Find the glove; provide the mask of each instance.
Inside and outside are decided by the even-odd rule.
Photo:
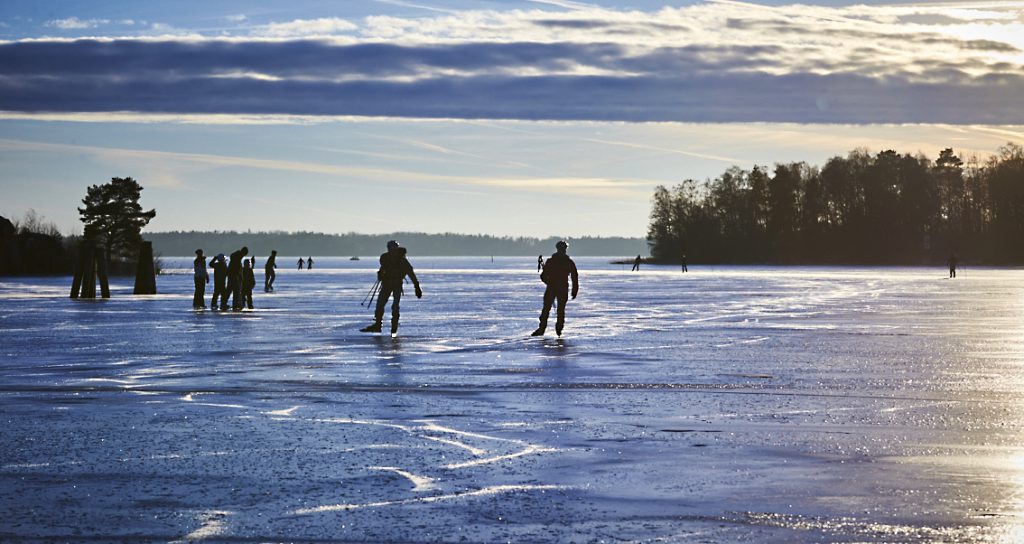
[[[571,295],[571,299],[574,300],[577,296],[577,291],[573,291]]]
[[[418,299],[422,298],[423,294],[419,284],[418,283],[414,285],[415,293],[415,294]]]
[[[384,278],[384,274],[382,270],[378,270],[377,273],[377,279],[378,281],[382,281]]]

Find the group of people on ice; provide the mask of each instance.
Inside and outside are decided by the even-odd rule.
[[[387,303],[391,302],[390,333],[396,337],[399,325],[401,300],[406,277],[411,280],[416,298],[422,298],[423,292],[413,267],[407,258],[407,250],[395,241],[387,241],[387,251],[380,256],[377,283],[373,288],[377,297],[373,323],[360,331],[380,334],[383,330],[383,319]],[[579,290],[578,271],[574,261],[567,254],[568,245],[564,240],[556,243],[556,252],[545,261],[539,256],[538,265],[541,280],[546,284],[539,326],[531,335],[538,336],[545,334],[551,309],[557,301],[555,331],[560,337],[564,328],[566,306],[569,299],[575,299]],[[253,309],[252,291],[255,286],[254,272],[255,258],[245,259],[249,252],[248,247],[243,247],[226,257],[220,252],[209,263],[214,272],[214,292],[210,308],[223,310],[227,310],[230,296],[232,310]],[[197,249],[194,264],[195,293],[193,303],[195,309],[205,309],[205,288],[210,281],[203,249]],[[265,292],[273,291],[277,253],[275,249],[268,258],[265,268]]]
[[[225,258],[224,253],[219,253],[209,262],[209,267],[213,269],[213,278],[214,290],[211,302],[211,310],[228,310],[228,297],[231,297],[231,310],[254,309],[252,294],[256,284],[254,270],[256,263],[255,257],[245,259],[249,252],[248,247],[244,247],[231,253],[229,258]],[[210,276],[207,270],[206,258],[202,249],[197,249],[194,263],[194,274],[195,292],[193,302],[193,309],[205,309],[205,290],[210,281]],[[265,267],[265,292],[273,292],[273,284],[276,278],[276,261],[277,251],[273,250],[268,258]]]

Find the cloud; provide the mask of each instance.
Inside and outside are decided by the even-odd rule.
[[[244,22],[248,20],[247,16],[243,14],[235,14],[233,15],[229,15],[225,17],[226,20],[233,23],[240,23]]]
[[[243,35],[220,37],[188,36],[126,39],[30,40],[0,43],[0,110],[27,112],[137,112],[167,115],[372,116],[422,118],[628,121],[855,123],[1012,123],[1024,120],[1018,97],[1024,89],[1024,22],[1006,15],[1013,9],[1003,6],[853,6],[841,8],[796,5],[775,7],[725,1],[649,12],[608,10],[571,2],[555,2],[567,10],[470,11],[418,18],[368,17],[359,24],[340,18],[297,20],[246,28]]]
[[[349,21],[339,18],[320,18],[316,19],[297,19],[290,22],[267,24],[254,31],[254,35],[276,38],[289,38],[313,36],[327,36],[354,31],[360,27]]]
[[[83,20],[76,17],[68,17],[70,18],[50,20],[44,23],[44,26],[66,30],[75,30],[96,28],[102,25],[110,24],[110,19],[91,19]]]
[[[364,184],[368,181],[416,186],[420,185],[477,188],[500,188],[547,194],[570,194],[581,197],[618,198],[635,198],[648,193],[652,182],[648,180],[621,179],[590,177],[500,177],[444,175],[412,170],[367,167],[311,162],[196,153],[185,153],[66,144],[57,144],[7,139],[0,139],[0,151],[59,153],[86,153],[113,164],[144,164],[159,175],[147,177],[145,181],[169,188],[186,188],[175,172],[190,171],[204,167],[236,167],[328,176],[330,185]]]

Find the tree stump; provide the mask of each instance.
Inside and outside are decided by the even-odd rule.
[[[154,263],[152,242],[144,241],[140,246],[139,257],[133,293],[137,295],[149,295],[157,293],[156,286],[156,279]]]

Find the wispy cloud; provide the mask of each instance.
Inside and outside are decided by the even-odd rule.
[[[418,171],[236,156],[160,151],[49,143],[8,139],[0,139],[0,150],[26,152],[60,152],[87,153],[116,166],[134,165],[143,160],[149,172],[157,172],[146,180],[168,188],[184,188],[187,184],[181,181],[181,172],[191,172],[196,167],[235,167],[331,176],[330,185],[356,186],[368,181],[401,185],[438,187],[443,186],[510,189],[536,193],[569,194],[581,197],[616,198],[627,197],[634,198],[647,194],[652,184],[651,180],[640,180],[584,177],[520,177],[454,176]]]
[[[358,22],[337,18],[301,19],[240,29],[238,35],[177,37],[124,39],[36,40],[0,43],[0,109],[25,112],[86,112],[127,111],[157,114],[212,114],[296,116],[372,116],[426,118],[629,121],[855,123],[1012,123],[1024,121],[1018,98],[1024,91],[1024,22],[1018,16],[1021,3],[896,6],[764,6],[727,0],[648,12],[612,10],[564,0],[543,3],[559,9],[448,12],[426,18],[370,17]],[[66,24],[95,24],[75,19]]]
[[[111,21],[108,19],[80,19],[76,17],[69,17],[69,18],[50,20],[44,23],[44,26],[66,30],[71,30],[90,29],[109,24]]]

